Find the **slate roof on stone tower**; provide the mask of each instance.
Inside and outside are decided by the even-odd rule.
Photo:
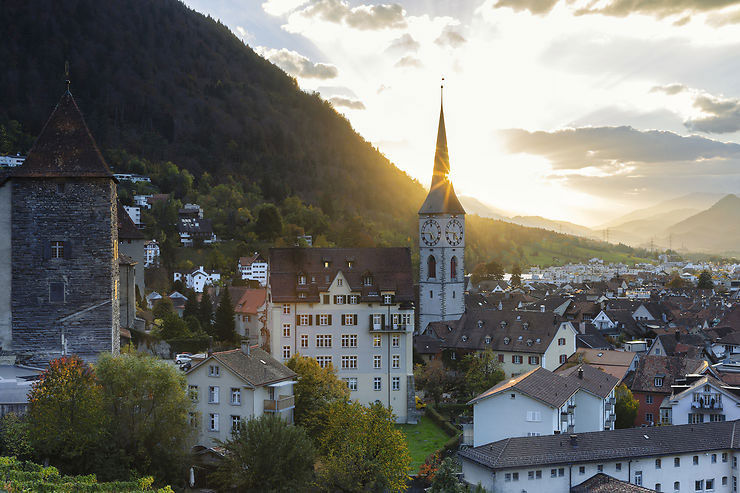
[[[465,214],[465,210],[455,194],[453,186],[449,179],[450,167],[449,157],[444,119],[443,105],[441,104],[433,173],[430,191],[420,209],[418,214],[433,214],[437,213],[442,214]]]
[[[113,175],[103,158],[71,93],[66,91],[45,124],[38,138],[31,149],[25,162],[12,173],[12,177],[21,178],[49,178],[58,177],[62,178],[79,177],[93,178],[97,177],[113,179]]]

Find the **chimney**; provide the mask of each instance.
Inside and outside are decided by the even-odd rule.
[[[540,310],[543,314],[545,311],[545,305],[540,305]]]
[[[241,349],[242,353],[248,356],[250,356],[250,340],[245,338],[246,339],[241,339]]]
[[[681,331],[677,330],[675,332],[675,337],[676,341],[680,341],[680,332]]]
[[[578,368],[578,378],[582,380],[584,372],[582,366]]]
[[[581,321],[579,324],[579,329],[581,334],[585,334],[586,332],[586,323],[585,321]]]
[[[578,436],[576,435],[570,435],[570,445],[574,447],[577,447],[578,445]]]

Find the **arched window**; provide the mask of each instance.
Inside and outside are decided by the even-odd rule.
[[[456,256],[451,257],[450,266],[450,279],[456,279],[457,277],[457,260]]]
[[[436,278],[436,260],[434,256],[430,255],[428,258],[428,278]]]

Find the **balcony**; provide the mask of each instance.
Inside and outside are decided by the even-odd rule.
[[[278,399],[268,399],[264,400],[264,412],[279,412],[289,408],[294,407],[294,396],[292,395],[288,396],[280,395]]]
[[[370,332],[401,332],[406,331],[409,325],[405,324],[382,324],[370,323]]]
[[[705,400],[693,401],[691,404],[692,409],[703,410],[723,410],[723,404],[721,400],[715,401],[714,399]]]
[[[608,405],[609,404],[612,405],[612,406],[616,404],[616,398],[614,397],[612,397],[607,400]]]

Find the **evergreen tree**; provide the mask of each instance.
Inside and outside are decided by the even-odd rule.
[[[216,311],[213,330],[218,341],[236,341],[235,320],[235,314],[233,304],[232,304],[228,288],[224,288],[219,305]]]
[[[153,310],[153,314],[155,318],[159,319],[163,319],[167,317],[167,315],[174,313],[174,308],[173,303],[170,297],[165,295],[155,303]]]
[[[198,317],[201,326],[209,335],[212,331],[213,307],[212,301],[210,296],[207,290],[204,290],[198,308]]]
[[[708,270],[703,270],[698,277],[698,281],[697,288],[702,289],[713,289],[714,285],[711,274]]]
[[[521,286],[521,274],[522,272],[519,263],[515,263],[512,268],[511,283],[512,286],[516,287]]]
[[[187,300],[184,307],[183,316],[184,319],[191,316],[198,317],[199,310],[199,306],[196,293],[192,290],[188,290],[188,292],[183,294],[187,297]]]

